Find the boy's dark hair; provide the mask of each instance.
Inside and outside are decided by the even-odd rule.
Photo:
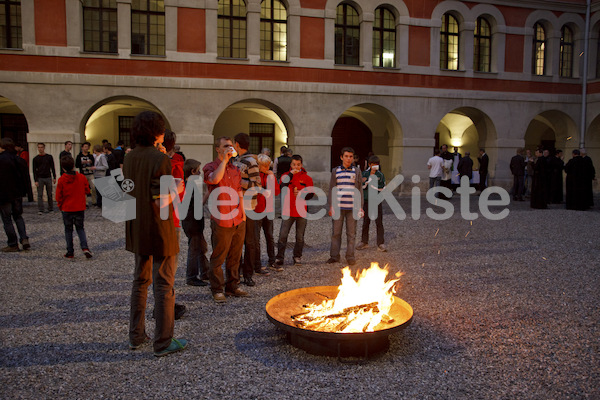
[[[66,156],[61,157],[60,162],[61,168],[68,172],[72,171],[74,168],[75,162],[73,158],[69,155],[64,155]]]
[[[296,154],[291,157],[293,161],[294,160],[299,161],[302,163],[303,163],[303,160],[301,155]]]
[[[65,146],[69,143],[73,144],[73,142],[69,140],[65,141],[64,144]]]
[[[121,146],[125,144],[123,140],[119,140],[117,143],[117,146]]]
[[[343,156],[345,152],[349,152],[353,154],[356,152],[352,149],[354,148],[348,147],[343,147],[340,152],[340,156]]]
[[[280,152],[283,152],[287,150],[287,146],[283,145],[282,147],[281,145]]]
[[[572,152],[573,155],[577,155],[578,157],[580,155],[580,151],[578,149],[574,149]]]
[[[480,148],[479,150],[484,153],[485,153],[485,149],[484,148]]]
[[[380,160],[378,156],[374,155],[373,155],[368,158],[368,163],[371,164],[380,164]]]
[[[91,143],[88,141],[84,141],[86,142],[82,143],[82,146],[87,145],[90,147],[91,147]]]
[[[438,148],[434,149],[434,155],[439,155],[440,153],[440,149],[436,149]]]
[[[113,148],[111,147],[110,143],[108,143],[104,145],[103,148],[111,152],[111,153],[113,152]]]
[[[14,140],[8,137],[5,137],[1,139],[0,143],[0,147],[1,147],[6,151],[10,153],[16,153]]]
[[[163,145],[168,153],[169,152],[174,148],[176,140],[176,136],[175,132],[174,132],[169,129],[165,129],[165,133],[163,143]]]
[[[237,133],[234,138],[234,142],[238,143],[239,147],[243,149],[248,150],[250,142],[249,137],[249,135],[245,133]]]
[[[146,147],[153,146],[156,138],[165,132],[165,123],[163,117],[159,114],[153,111],[143,111],[134,118],[131,130],[131,137],[133,142],[137,145],[146,146]]]
[[[23,147],[20,142],[15,142],[14,145],[15,147],[19,147],[23,148]]]
[[[201,162],[198,161],[194,159],[186,159],[183,166],[184,178],[184,180],[187,180],[192,173],[192,170],[199,168],[201,166]]]
[[[37,146],[41,145],[45,148],[46,147],[45,143],[41,142],[39,142],[38,141]]]

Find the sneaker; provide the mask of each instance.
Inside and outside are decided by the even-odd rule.
[[[43,215],[43,211],[38,211],[38,215]]]
[[[384,244],[380,244],[379,246],[378,244],[378,251],[385,252],[387,252],[386,246]]]
[[[217,293],[213,293],[213,300],[217,303],[223,303],[227,301],[226,296],[221,292],[215,292]]]
[[[19,252],[19,246],[17,245],[13,246],[7,246],[1,249],[2,252]]]
[[[276,260],[276,261],[274,264],[270,265],[270,268],[277,272],[281,272],[284,270],[283,267],[283,260]]]
[[[23,239],[21,242],[23,249],[23,250],[27,250],[31,248],[31,246],[28,239],[26,238],[27,239]]]
[[[356,245],[356,250],[363,250],[368,248],[370,246],[366,243],[362,242],[357,246]]]
[[[144,340],[140,343],[136,345],[131,342],[129,342],[129,349],[132,350],[136,350],[140,348],[145,346],[151,342],[151,338],[147,335],[146,334]]]
[[[243,283],[248,286],[251,287],[256,285],[255,281],[250,277],[244,279]]]
[[[249,297],[249,294],[246,292],[238,288],[233,291],[226,291],[225,294],[226,296],[235,297]]]
[[[327,265],[328,264],[338,263],[339,261],[339,260],[332,257],[333,258],[329,258],[327,261]]]
[[[185,339],[176,339],[172,338],[170,345],[165,349],[157,352],[155,350],[154,355],[154,356],[159,357],[165,356],[169,354],[177,352],[183,350],[187,347],[188,341]]]
[[[74,254],[69,252],[67,252],[64,256],[64,258],[70,259],[74,258]]]
[[[186,280],[186,284],[192,286],[208,286],[208,283],[196,277],[194,277]]]
[[[302,265],[302,261],[301,257],[293,257],[293,259],[294,265],[298,265],[298,266]]]
[[[259,269],[255,270],[256,275],[257,274],[266,276],[270,274],[267,268],[265,267],[260,267]]]
[[[84,253],[85,257],[89,259],[93,257],[91,252],[90,250],[86,248],[87,249],[82,249],[83,253]]]
[[[182,304],[176,303],[175,302],[174,311],[174,318],[175,320],[179,320],[186,312],[186,306]]]

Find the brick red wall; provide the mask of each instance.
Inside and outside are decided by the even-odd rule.
[[[524,36],[518,35],[506,34],[506,42],[505,71],[508,72],[512,72],[523,73],[523,68]]]
[[[66,15],[65,0],[35,0],[34,4],[35,32],[35,36],[36,44],[40,45],[57,46],[67,46]]]
[[[202,53],[206,53],[206,47],[205,10],[201,9],[178,8],[177,37],[177,49],[179,52]]]
[[[426,66],[430,66],[430,29],[426,27],[410,26],[409,29],[409,65]]]
[[[324,35],[324,19],[320,18],[306,17],[301,17],[300,24],[301,33],[300,54],[300,58],[315,59],[324,59],[324,44],[325,40]]]

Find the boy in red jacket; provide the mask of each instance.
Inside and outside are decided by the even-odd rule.
[[[67,253],[63,256],[69,259],[74,257],[73,236],[73,226],[74,224],[79,238],[82,251],[87,258],[91,258],[92,254],[88,248],[86,236],[84,229],[84,218],[86,207],[86,196],[90,194],[90,189],[87,178],[83,175],[74,171],[75,160],[69,155],[61,157],[60,163],[64,173],[58,180],[56,191],[56,198],[57,204],[63,215],[63,220],[65,227],[65,236],[67,247]]]
[[[277,271],[282,271],[289,232],[293,224],[296,223],[296,239],[293,254],[293,259],[294,265],[302,265],[301,257],[304,245],[304,234],[307,223],[307,206],[305,200],[300,198],[300,193],[303,189],[313,186],[313,181],[302,166],[303,162],[301,155],[293,155],[289,171],[281,176],[281,188],[287,187],[289,191],[282,199],[283,203],[282,208],[282,221],[278,243],[278,251],[274,268]],[[314,193],[310,193],[305,197],[308,200],[313,197]]]
[[[267,183],[270,175],[274,182],[274,193],[267,191],[257,196],[257,204],[254,211],[257,213],[263,213],[267,208],[267,198],[272,202],[272,196],[276,196],[280,194],[280,189],[274,174],[270,169],[271,162],[271,158],[265,154],[258,154],[257,161],[260,173],[261,183],[262,188],[269,189],[272,187]],[[269,273],[267,269],[261,266],[260,235],[261,229],[264,233],[266,242],[268,258],[268,266],[273,269],[275,264],[275,249],[273,233],[274,221],[265,216],[261,219],[256,221],[256,231],[258,247],[257,258],[255,265],[259,268],[255,272],[259,274],[268,275]]]

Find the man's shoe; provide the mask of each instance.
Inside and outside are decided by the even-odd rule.
[[[154,352],[154,356],[159,357],[165,356],[169,354],[177,352],[183,350],[187,347],[188,341],[185,339],[176,339],[172,338],[170,345],[165,349],[157,352]]]
[[[226,296],[241,297],[249,297],[249,294],[246,292],[238,288],[233,291],[226,291],[225,294]]]
[[[347,259],[348,266],[349,265],[351,266],[356,264],[356,260],[354,259]]]
[[[249,278],[245,278],[243,283],[246,285],[251,287],[256,285],[256,284],[252,278],[250,276]]]
[[[21,242],[23,249],[23,250],[27,250],[31,248],[31,246],[28,239],[26,238],[27,239],[23,239]]]
[[[7,246],[1,249],[2,252],[19,252],[19,246],[17,245],[13,246]]]
[[[145,336],[144,340],[140,343],[136,345],[131,342],[129,342],[129,346],[130,350],[136,350],[150,343],[151,339],[148,335],[145,335]]]
[[[261,267],[257,270],[255,270],[256,275],[257,274],[266,276],[270,274],[267,268],[263,267]]]
[[[64,256],[64,258],[70,259],[74,258],[74,254],[69,252],[67,252]]]
[[[370,246],[366,243],[362,242],[356,247],[356,250],[363,250],[368,248]]]
[[[43,215],[43,211],[38,211],[38,215]]]
[[[284,270],[283,265],[283,260],[276,260],[275,264],[270,265],[270,268],[278,272],[282,272]]]
[[[295,265],[301,266],[302,265],[302,261],[301,257],[293,257],[294,266]]]
[[[179,320],[186,312],[186,306],[182,304],[176,303],[175,302],[174,311],[174,318],[175,320]]]
[[[93,257],[91,252],[90,250],[86,248],[87,249],[82,249],[83,253],[84,253],[85,257],[89,259]]]
[[[378,244],[378,251],[385,252],[387,252],[387,249],[385,245],[384,244],[380,244],[379,246]]]
[[[208,283],[196,277],[194,277],[186,280],[186,284],[192,286],[208,286]]]
[[[219,292],[215,292],[217,293],[213,293],[213,300],[217,303],[223,303],[227,301],[226,297],[223,293]]]
[[[334,258],[330,258],[327,260],[327,264],[331,264],[338,263],[339,261],[339,260]]]

